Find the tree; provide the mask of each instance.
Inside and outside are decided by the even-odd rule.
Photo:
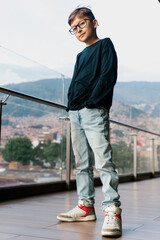
[[[112,132],[115,133],[117,137],[123,137],[124,135],[122,131],[117,129]]]
[[[19,138],[10,139],[6,144],[4,149],[2,149],[2,155],[5,160],[9,162],[14,161],[20,162],[24,165],[28,165],[32,159],[33,161],[34,159],[34,155],[33,151],[32,144],[29,138],[25,137],[17,137]]]
[[[60,143],[52,143],[49,139],[49,141],[40,142],[34,149],[34,160],[33,164],[37,164],[43,166],[45,162],[49,162],[52,168],[55,167],[56,163],[59,162],[59,164],[63,167],[65,167],[66,157],[66,138],[67,137],[63,136]]]
[[[52,168],[54,168],[60,157],[60,144],[58,143],[52,143],[46,147],[44,154],[45,160],[50,163]]]
[[[39,143],[34,149],[34,160],[33,164],[35,165],[39,165],[43,167],[44,161],[45,161],[45,157],[44,153],[46,149],[51,143],[51,141],[50,140],[43,142],[39,142]]]
[[[114,144],[112,145],[113,153],[113,162],[115,163],[116,167],[118,170],[120,174],[125,173],[131,172],[133,168],[133,154],[132,150],[131,145],[127,146],[127,145],[124,141],[120,141],[118,144]]]
[[[61,153],[61,157],[62,163],[65,169],[66,165],[66,149],[67,141],[66,136],[63,136],[60,143]],[[75,159],[72,147],[72,143],[71,145],[71,154],[70,152],[71,156],[71,169],[72,169],[76,168]]]

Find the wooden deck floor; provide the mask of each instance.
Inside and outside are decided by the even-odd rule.
[[[2,240],[6,239],[17,240],[45,240],[49,239],[58,240],[93,240],[112,239],[110,238],[103,238],[100,234],[104,218],[101,209],[100,204],[103,199],[103,196],[101,191],[101,187],[96,187],[96,203],[95,205],[97,217],[97,222],[79,223],[62,223],[57,221],[56,216],[59,212],[67,211],[77,204],[77,200],[76,191],[66,192],[47,195],[29,198],[2,203],[0,205],[0,239]],[[119,184],[119,192],[121,196],[123,215],[123,233],[122,237],[117,239],[129,240],[131,239],[138,240],[143,239],[148,240],[160,240],[160,178],[153,179],[137,182]]]

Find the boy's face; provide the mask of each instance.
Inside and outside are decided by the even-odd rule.
[[[86,26],[84,28],[80,28],[78,25],[77,30],[77,32],[75,34],[76,37],[79,41],[84,42],[85,42],[87,46],[91,45],[95,40],[96,38],[97,40],[96,30],[96,26],[97,28],[98,23],[96,19],[92,19],[94,20],[86,20]],[[82,21],[82,20],[87,19],[89,18],[84,16],[78,15],[74,18],[74,19],[72,23],[71,24],[72,29],[74,27]]]

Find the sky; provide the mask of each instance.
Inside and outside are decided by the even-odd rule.
[[[160,35],[159,31],[160,15],[160,4],[158,0],[91,0],[89,1],[65,0],[0,0],[0,80],[0,86],[12,82],[31,81],[37,79],[47,77],[61,76],[62,73],[67,77],[72,77],[75,62],[77,54],[85,48],[85,44],[78,41],[75,36],[71,35],[68,30],[70,28],[67,22],[69,14],[78,6],[85,6],[91,8],[99,24],[97,32],[99,38],[110,37],[115,47],[118,57],[119,66],[118,75],[118,81],[124,82],[137,81],[150,81],[154,82],[160,81]]]

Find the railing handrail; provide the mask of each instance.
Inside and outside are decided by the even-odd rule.
[[[26,94],[25,94],[15,91],[1,87],[0,88],[0,92],[11,95],[21,98],[36,102],[46,105],[47,105],[61,109],[66,110],[67,107],[64,105],[63,105],[46,100],[36,97]],[[124,126],[135,130],[143,132],[157,136],[159,136],[160,138],[160,134],[137,127],[127,124],[126,124],[122,122],[116,121],[112,119],[108,119],[111,120],[109,121],[118,125]]]
[[[157,133],[150,131],[137,127],[127,124],[117,121],[116,121],[112,119],[110,119],[110,122],[115,123],[115,124],[124,126],[138,131],[144,132],[150,134],[155,135],[160,137],[160,134],[158,133]]]
[[[51,102],[51,101],[46,100],[36,97],[26,94],[21,93],[19,92],[4,88],[0,87],[0,92],[11,95],[21,98],[36,102],[46,105],[47,105],[58,108],[65,110],[66,110],[67,107],[64,105],[59,104]]]

